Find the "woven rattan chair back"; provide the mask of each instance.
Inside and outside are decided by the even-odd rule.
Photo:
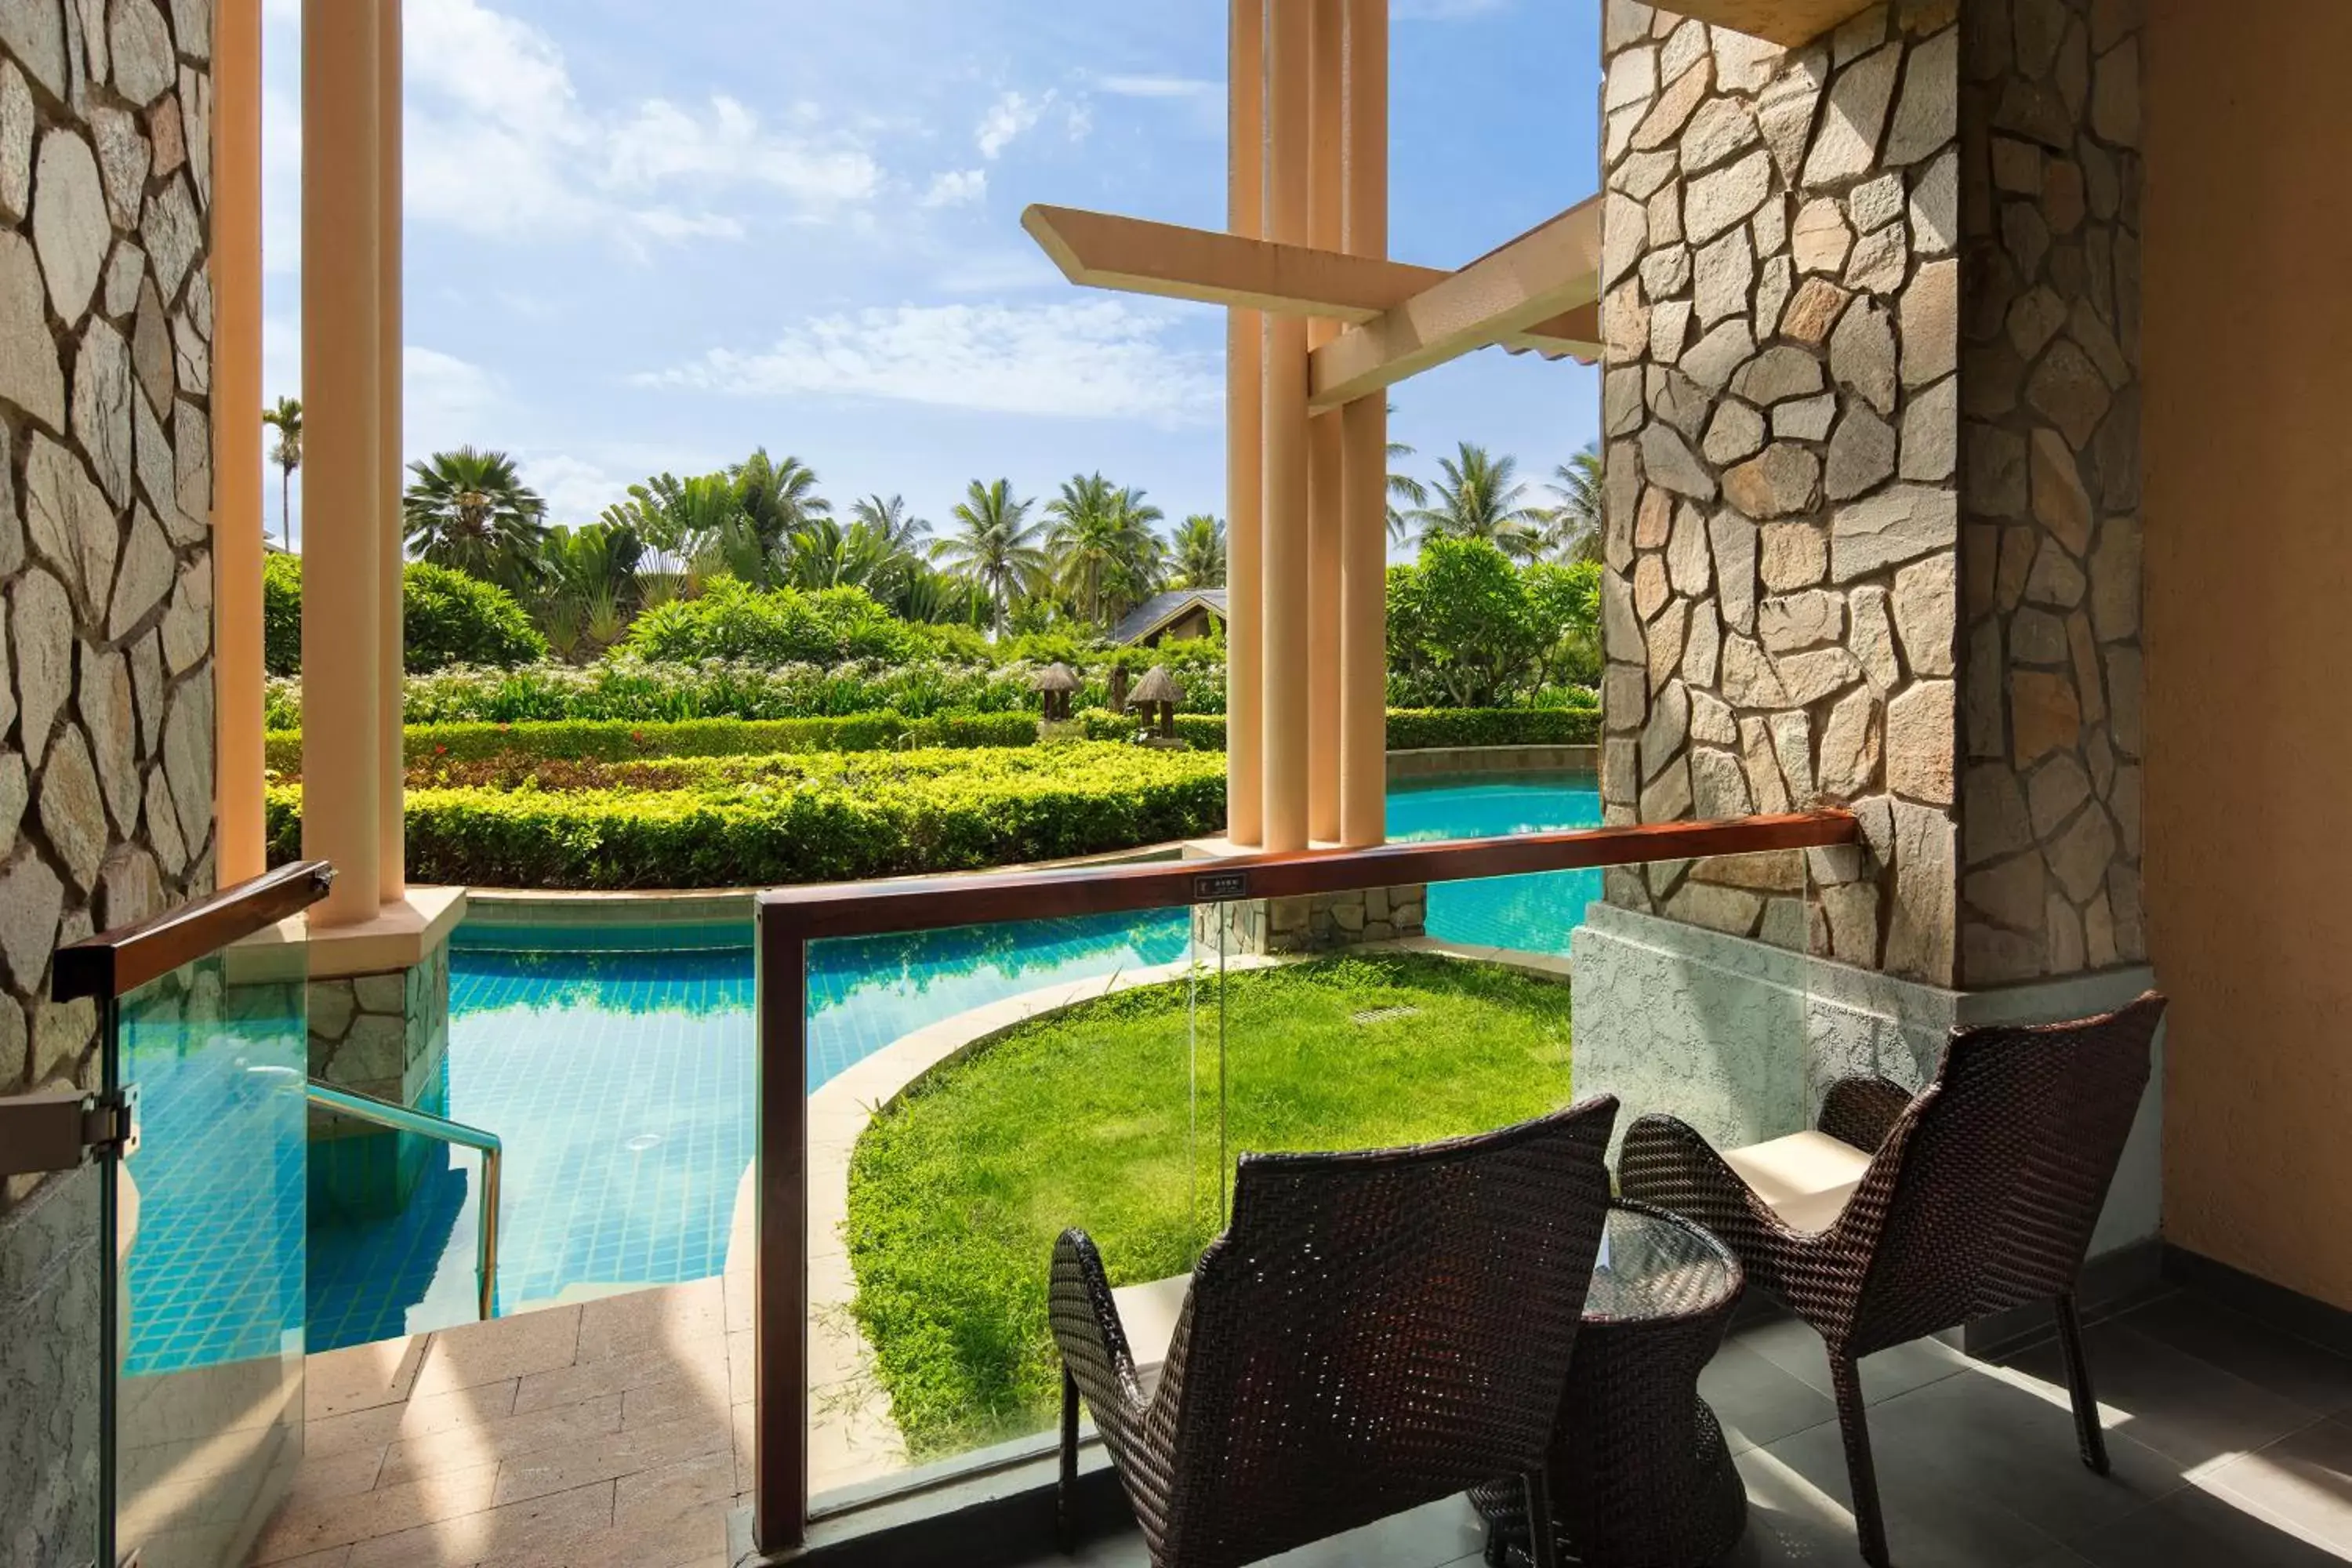
[[[2071,1291],[2142,1099],[2163,1001],[2149,995],[2111,1015],[2050,1026],[1982,1026],[1955,1030],[1936,1080],[1899,1119],[1855,1203],[1885,1202],[1885,1218],[1855,1310],[1853,1352],[1857,1354]]]
[[[1157,1393],[1140,1427],[1112,1447],[1158,1564],[1205,1568],[1248,1563],[1504,1477],[1542,1470],[1612,1192],[1603,1159],[1618,1105],[1605,1097],[1519,1127],[1420,1147],[1367,1152],[1245,1156],[1239,1164],[1231,1228],[1201,1258]]]

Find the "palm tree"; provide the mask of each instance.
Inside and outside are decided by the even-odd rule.
[[[1603,468],[1599,444],[1593,441],[1574,454],[1567,463],[1558,465],[1548,487],[1560,498],[1558,505],[1538,510],[1542,524],[1538,542],[1542,553],[1572,561],[1601,561],[1602,552],[1603,496]]]
[[[513,461],[506,454],[467,446],[408,465],[416,478],[404,494],[404,513],[407,543],[418,557],[523,592],[538,571],[541,549],[546,534],[544,500],[520,481]]]
[[[1405,515],[1419,525],[1423,539],[1434,535],[1486,541],[1511,555],[1526,558],[1534,553],[1537,510],[1526,503],[1526,486],[1516,479],[1516,459],[1507,454],[1496,458],[1474,443],[1462,441],[1456,457],[1439,459],[1443,477],[1430,488],[1434,504],[1423,504]]]
[[[1013,599],[1029,595],[1045,577],[1047,561],[1038,542],[1042,525],[1025,521],[1034,499],[1014,499],[1007,478],[985,484],[975,479],[969,483],[965,499],[951,509],[952,531],[930,545],[930,555],[974,584],[991,605],[991,630],[1001,636]]]
[[[1198,514],[1188,516],[1175,532],[1172,550],[1174,569],[1183,586],[1198,589],[1220,588],[1225,585],[1227,570],[1226,524],[1222,518]]]
[[[1159,586],[1166,546],[1150,527],[1164,515],[1132,488],[1115,488],[1097,472],[1067,479],[1045,510],[1051,521],[1045,540],[1057,586],[1072,599],[1080,615],[1105,626]]]
[[[1410,526],[1406,514],[1399,506],[1400,500],[1417,508],[1427,504],[1427,487],[1410,475],[1396,470],[1393,466],[1399,459],[1414,455],[1415,449],[1410,443],[1391,439],[1386,444],[1386,458],[1391,467],[1386,481],[1387,492],[1386,516],[1389,539],[1393,543],[1402,543],[1410,536]],[[1392,419],[1397,410],[1391,401],[1385,410]]]
[[[790,454],[779,461],[771,459],[763,446],[728,470],[728,477],[734,486],[741,510],[764,549],[776,550],[794,532],[815,519],[830,515],[833,505],[816,492],[817,475]]]
[[[288,552],[292,551],[290,525],[290,478],[302,463],[303,414],[300,399],[281,396],[273,407],[262,411],[262,422],[278,432],[278,437],[268,458],[281,468],[281,541]]]
[[[887,541],[895,550],[910,552],[930,532],[929,521],[911,515],[901,496],[894,494],[886,500],[877,493],[854,502],[850,510],[854,521],[869,528]]]

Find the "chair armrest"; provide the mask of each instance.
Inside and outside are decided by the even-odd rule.
[[[1881,1077],[1859,1076],[1840,1079],[1828,1089],[1816,1126],[1820,1131],[1866,1152],[1876,1153],[1897,1121],[1916,1099],[1913,1091]]]
[[[1083,1229],[1066,1229],[1055,1246],[1049,1299],[1049,1323],[1055,1344],[1107,1440],[1129,1427],[1140,1415],[1141,1401],[1134,1361],[1109,1283],[1095,1244]]]

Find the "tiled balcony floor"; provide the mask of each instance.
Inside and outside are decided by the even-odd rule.
[[[308,1454],[299,1489],[266,1535],[254,1561],[349,1568],[384,1564],[576,1564],[651,1568],[725,1562],[726,1518],[748,1479],[748,1335],[730,1335],[719,1281],[607,1300],[312,1359]],[[2094,1324],[2086,1339],[2108,1426],[2114,1475],[2100,1479],[2080,1466],[2054,1344],[1988,1365],[1928,1342],[1900,1348],[1864,1363],[1894,1559],[1906,1568],[1982,1563],[2000,1568],[2291,1568],[2352,1561],[2352,1363],[2192,1296],[2175,1293]],[[1819,1342],[1801,1324],[1766,1320],[1738,1331],[1701,1384],[1733,1439],[1751,1500],[1749,1527],[1734,1565],[1857,1563],[1842,1453]],[[1478,1562],[1479,1532],[1465,1506],[1452,1501],[1281,1559],[1297,1568],[1354,1563],[1420,1568]],[[1097,1568],[1145,1563],[1133,1534],[1088,1543],[1077,1562]]]

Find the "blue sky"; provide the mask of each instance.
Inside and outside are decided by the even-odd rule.
[[[866,492],[903,493],[917,514],[939,522],[972,477],[1011,476],[1019,493],[1045,496],[1075,470],[1142,487],[1171,517],[1223,510],[1222,311],[1074,288],[1019,229],[1022,206],[1038,200],[1214,227],[1223,223],[1223,0],[1075,5],[1000,0],[407,0],[407,443],[410,458],[467,441],[510,451],[559,521],[583,522],[647,473],[710,471],[762,445],[811,464],[839,508]],[[1394,0],[1391,252],[1424,265],[1456,265],[1591,194],[1596,185],[1597,0]],[[1529,478],[1544,477],[1597,429],[1598,372],[1488,350],[1399,387],[1394,435],[1421,449],[1405,466],[1423,473],[1464,437],[1517,455]],[[299,0],[267,0],[268,395],[299,392]]]

